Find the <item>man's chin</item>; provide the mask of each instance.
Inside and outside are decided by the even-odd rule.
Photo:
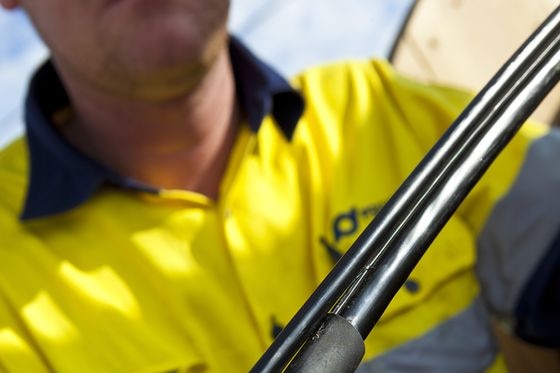
[[[144,101],[169,101],[184,96],[193,90],[206,75],[211,66],[196,59],[185,57],[181,60],[177,56],[165,57],[159,56],[157,60],[147,60],[145,56],[140,62],[141,57],[134,61],[139,63],[131,63],[130,59],[125,60],[125,64],[113,63],[97,75],[100,79],[96,83],[99,89],[115,96],[119,96],[124,99]]]

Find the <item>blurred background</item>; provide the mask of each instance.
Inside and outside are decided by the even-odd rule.
[[[377,57],[390,59],[399,70],[424,80],[456,85],[478,90],[514,50],[560,1],[554,0],[311,0],[232,0],[231,31],[242,39],[259,55],[286,75],[291,75],[308,66],[340,59]],[[22,132],[22,106],[28,78],[37,65],[47,57],[47,51],[31,27],[24,12],[0,12],[0,147]],[[549,123],[555,122],[559,94],[555,92],[545,105],[538,109],[537,119]]]

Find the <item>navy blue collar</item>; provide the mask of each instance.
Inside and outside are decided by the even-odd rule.
[[[120,186],[156,192],[158,191],[129,179],[116,175],[106,168],[86,156],[67,142],[56,129],[52,119],[55,113],[69,106],[69,99],[56,71],[51,62],[47,61],[35,74],[31,81],[26,101],[25,112],[26,133],[30,157],[30,177],[26,200],[21,215],[22,220],[49,216],[67,211],[85,202],[105,183],[109,182]],[[237,94],[242,111],[251,129],[256,132],[265,116],[271,114],[287,138],[290,139],[304,109],[303,98],[275,71],[256,57],[236,38],[230,37],[230,52],[236,83]]]

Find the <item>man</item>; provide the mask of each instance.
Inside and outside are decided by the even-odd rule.
[[[357,62],[312,69],[294,81],[295,89],[226,33],[228,0],[100,0],[81,2],[66,0],[0,0],[4,8],[24,7],[51,51],[51,60],[38,70],[30,85],[26,108],[27,135],[0,152],[0,227],[0,372],[246,372],[333,264],[468,100],[468,95],[448,88],[423,86],[398,75],[382,62]],[[489,311],[502,321],[514,318],[517,334],[546,345],[558,346],[558,334],[550,333],[558,317],[541,329],[529,314],[551,308],[530,308],[552,298],[557,265],[552,248],[560,223],[551,189],[537,195],[548,212],[537,246],[513,263],[496,255],[508,239],[516,250],[525,248],[515,242],[526,230],[526,219],[516,219],[513,233],[501,226],[511,198],[528,193],[511,188],[527,153],[528,165],[538,157],[541,165],[551,164],[544,175],[558,186],[557,171],[550,153],[560,150],[558,134],[545,135],[546,128],[527,127],[498,161],[446,227],[394,301],[368,341],[363,371],[419,371],[504,372],[504,364],[491,331]],[[522,319],[515,312],[541,266],[544,284]],[[511,263],[524,269],[513,285],[494,276],[502,265],[509,271]],[[481,236],[479,270],[483,297],[474,273],[476,236]],[[516,185],[524,185],[524,168]],[[503,208],[492,210],[500,198]]]

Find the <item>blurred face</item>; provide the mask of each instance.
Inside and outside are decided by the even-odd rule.
[[[93,86],[121,95],[156,99],[160,96],[178,94],[196,84],[215,59],[225,45],[227,37],[226,25],[230,0],[1,0],[8,3],[21,5],[28,13],[39,32],[51,50],[54,61],[62,75]]]

